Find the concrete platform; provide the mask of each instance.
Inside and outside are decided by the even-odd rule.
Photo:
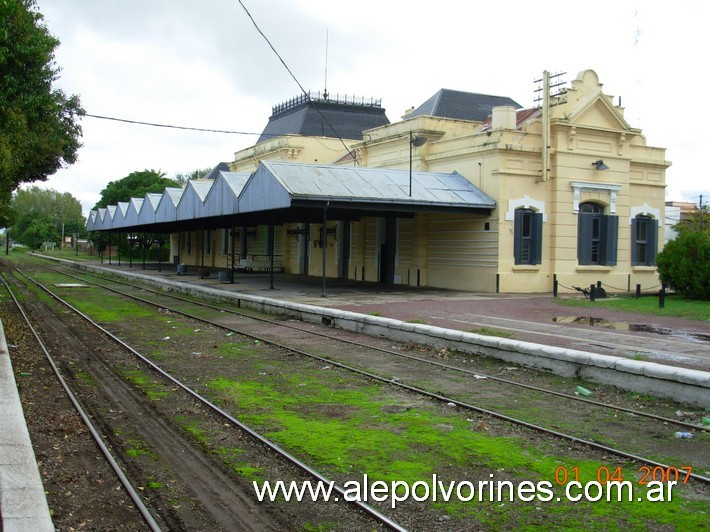
[[[205,295],[211,298],[229,300],[270,313],[291,315],[300,319],[369,334],[453,349],[473,354],[482,354],[567,376],[572,376],[704,407],[710,405],[710,330],[707,323],[679,318],[621,313],[585,300],[583,307],[568,307],[548,294],[488,294],[332,279],[326,279],[325,287],[321,278],[277,273],[237,273],[232,284],[215,269],[205,278],[198,275],[197,267],[179,275],[175,266],[163,264],[159,272],[157,265],[100,264],[84,262],[79,267],[145,279],[164,289]],[[604,328],[567,321],[576,315],[628,327]],[[509,338],[488,335],[492,329],[511,334]],[[634,324],[644,325],[643,331],[628,326]],[[571,293],[572,298],[583,298]]]
[[[104,268],[159,277],[187,284],[231,292],[391,318],[407,322],[424,323],[450,329],[466,331],[485,328],[507,332],[517,339],[547,345],[582,350],[599,354],[616,356],[705,371],[710,371],[710,323],[672,317],[653,316],[614,311],[588,300],[577,293],[563,294],[556,300],[549,294],[491,294],[334,279],[327,279],[325,289],[320,278],[290,274],[236,273],[233,284],[220,281],[217,270],[212,270],[209,277],[202,279],[197,276],[197,268],[190,267],[187,274],[178,275],[175,266],[163,264],[160,273],[156,264],[147,264],[145,269],[138,263],[131,268],[124,262],[120,267],[115,263],[97,265]],[[564,306],[563,302],[569,299],[582,299],[586,304],[581,307]]]

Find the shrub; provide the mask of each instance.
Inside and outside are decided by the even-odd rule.
[[[683,231],[673,240],[667,243],[663,250],[656,257],[657,266],[661,281],[688,298],[710,300],[710,234],[703,231]]]

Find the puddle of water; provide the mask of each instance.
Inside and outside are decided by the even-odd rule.
[[[554,322],[568,324],[577,324],[601,327],[620,331],[637,332],[642,332],[675,337],[697,342],[710,342],[710,334],[706,334],[676,329],[643,324],[631,324],[623,322],[614,322],[604,318],[569,316],[560,316],[552,318]]]

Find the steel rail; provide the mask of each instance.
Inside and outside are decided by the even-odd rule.
[[[697,430],[707,430],[703,426],[651,413],[611,404],[592,400],[585,397],[555,391],[528,384],[522,383],[457,366],[420,357],[343,338],[337,338],[327,334],[302,328],[294,325],[207,303],[183,297],[170,293],[165,293],[142,286],[137,286],[126,282],[110,279],[86,272],[81,273],[99,278],[112,283],[133,287],[146,292],[222,312],[236,315],[325,338],[395,356],[431,365],[440,368],[455,371],[476,377],[484,377],[489,380],[558,397],[637,416],[647,418],[685,428]],[[57,273],[88,283],[127,297],[155,306],[166,307],[140,297],[56,269],[49,268]],[[201,319],[194,316],[172,308],[167,309],[173,312],[180,313],[194,319]],[[218,325],[207,320],[207,324]]]
[[[161,368],[148,358],[136,350],[131,346],[97,323],[90,317],[60,297],[45,286],[27,275],[14,265],[12,265],[18,272],[40,288],[58,302],[68,308],[89,323],[103,334],[130,352],[158,374],[164,377],[226,420],[238,427],[259,442],[317,480],[332,487],[341,497],[392,530],[405,532],[408,530],[373,507],[361,501],[350,499],[344,487],[329,479],[253,429],[236,418]]]
[[[84,423],[126,492],[133,502],[144,520],[152,531],[159,532],[161,529],[129,480],[113,456],[64,378],[53,358],[31,321],[27,314],[2,274],[0,272],[0,279],[11,297],[14,303],[47,359],[54,373],[69,399]]]
[[[160,305],[129,294],[104,287],[106,289],[145,303],[156,306],[198,321],[257,340],[263,343],[336,366],[342,369],[359,374],[373,380],[401,388],[449,404],[453,404],[474,412],[480,413],[542,433],[550,435],[643,464],[669,469],[670,465],[581,438],[509,416],[498,412],[480,407],[440,394],[409,385],[357,368],[292,347],[273,340],[214,322],[185,312]],[[690,472],[688,476],[705,483],[710,483],[710,477]],[[150,360],[144,359],[148,364],[155,366]],[[68,303],[64,302],[69,307],[80,313]],[[53,294],[48,289],[44,288],[48,293]],[[58,296],[53,296],[59,300]]]

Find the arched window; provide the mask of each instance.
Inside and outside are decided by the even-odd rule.
[[[514,225],[514,256],[516,265],[533,265],[541,263],[542,245],[542,229],[543,215],[530,209],[521,208],[515,210]]]
[[[618,217],[605,214],[603,206],[590,202],[580,203],[578,218],[578,261],[580,265],[615,265],[617,257],[618,223]]]
[[[657,224],[656,220],[646,215],[639,215],[631,220],[631,265],[651,266],[654,264],[657,252],[657,243],[658,239]]]

